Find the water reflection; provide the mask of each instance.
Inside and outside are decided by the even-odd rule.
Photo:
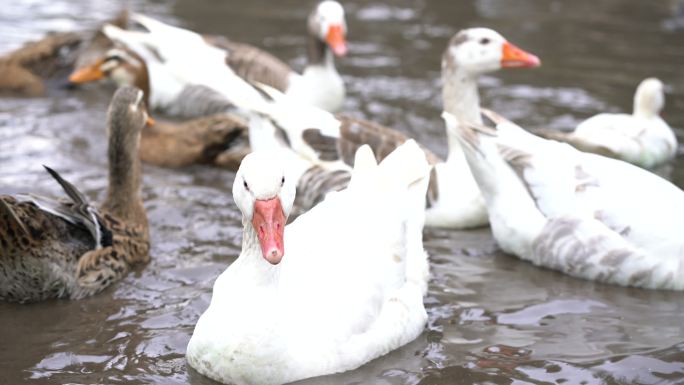
[[[603,111],[629,111],[635,85],[645,76],[658,76],[673,88],[667,96],[666,118],[673,127],[684,127],[684,78],[682,74],[684,29],[678,27],[680,2],[644,2],[637,0],[582,0],[573,2],[522,0],[514,6],[500,0],[461,1],[345,1],[349,21],[350,55],[339,63],[350,93],[345,106],[349,113],[405,130],[443,155],[447,151],[440,117],[439,62],[448,37],[462,27],[481,25],[492,27],[543,59],[544,66],[534,71],[511,71],[482,79],[482,102],[527,127],[569,128],[588,116]],[[430,317],[426,333],[410,344],[355,371],[302,382],[313,384],[454,384],[461,383],[676,384],[684,378],[683,297],[678,293],[619,288],[582,281],[533,266],[497,252],[487,229],[470,232],[431,230],[426,235],[426,245],[431,255],[432,279],[426,303]],[[50,301],[29,307],[0,303],[0,383],[113,383],[208,384],[213,383],[185,366],[184,350],[197,318],[208,305],[214,278],[239,255],[242,220],[230,197],[232,174],[203,166],[176,171],[146,166],[143,192],[152,228],[152,263],[96,297],[77,302]],[[111,89],[93,86],[72,91],[54,87],[47,98],[29,99],[0,98],[0,193],[26,191],[59,196],[58,187],[46,177],[41,164],[54,165],[95,201],[102,196],[105,185],[104,118]],[[304,20],[310,3],[255,0],[245,3],[204,0],[149,1],[135,0],[129,6],[171,22],[266,47],[299,69],[305,58]],[[90,28],[118,11],[119,1],[46,2],[4,1],[0,22],[0,53],[53,29]],[[679,160],[671,176],[682,186],[684,168]]]

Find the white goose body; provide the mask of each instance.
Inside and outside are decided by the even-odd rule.
[[[485,198],[494,237],[503,250],[538,265],[558,270],[577,277],[621,285],[658,289],[684,290],[684,244],[680,234],[684,221],[684,192],[656,175],[625,162],[579,151],[565,144],[540,138],[495,115],[489,114],[498,123],[495,130],[463,125],[445,113],[448,127],[460,135],[464,143],[469,164]]]
[[[342,56],[346,54],[346,23],[342,6],[336,1],[326,0],[317,5],[308,18],[309,44],[309,63],[302,74],[297,73],[284,63],[270,54],[250,45],[232,42],[224,38],[213,36],[203,36],[195,32],[166,24],[141,14],[132,14],[131,18],[145,27],[150,33],[126,31],[108,25],[103,30],[109,37],[123,43],[145,58],[146,62],[157,63],[171,68],[155,68],[163,72],[176,74],[176,79],[166,79],[171,84],[180,81],[186,84],[200,83],[225,94],[233,102],[245,97],[251,98],[252,92],[245,88],[252,88],[246,83],[240,85],[234,81],[226,82],[226,78],[239,76],[243,80],[270,84],[303,103],[312,104],[330,111],[335,111],[341,108],[345,95],[344,83],[335,66],[333,55]],[[158,83],[159,94],[156,98],[176,100],[178,92],[166,95],[165,84]],[[155,75],[150,67],[151,76]]]
[[[342,78],[337,71],[333,63],[332,54],[328,51],[324,64],[316,64],[307,66],[302,74],[294,73],[289,76],[289,86],[286,91],[285,94],[292,98],[300,101],[301,103],[313,105],[324,110],[332,112],[339,111],[342,107],[346,95],[345,86]]]
[[[168,25],[139,14],[134,14],[130,17],[145,26],[150,32],[127,31],[111,25],[103,26],[103,32],[110,38],[133,50],[148,62],[157,62],[164,67],[158,71],[166,77],[166,84],[180,84],[182,89],[192,88],[203,89],[211,93],[217,93],[236,108],[235,112],[248,119],[252,111],[259,111],[267,107],[260,93],[233,72],[231,68],[225,64],[226,51],[210,44],[200,35],[195,32]],[[176,92],[165,96],[166,99],[177,100],[180,95]],[[179,86],[171,87],[177,91]],[[163,85],[157,89],[164,90]]]
[[[429,168],[422,153],[413,141],[398,149],[382,164],[377,166],[367,145],[360,150],[349,188],[330,195],[321,203],[286,227],[281,236],[270,234],[271,229],[280,229],[292,206],[294,185],[286,179],[281,184],[282,165],[271,156],[256,152],[245,158],[237,175],[233,194],[243,214],[243,248],[239,257],[216,281],[210,306],[199,320],[187,349],[188,363],[202,374],[224,383],[237,384],[280,384],[300,379],[353,369],[414,339],[423,331],[426,315],[422,300],[427,286],[428,271],[427,258],[422,246],[423,203]],[[275,201],[282,202],[282,209],[274,208],[275,225],[262,219],[270,215],[260,208]]]
[[[655,78],[647,78],[640,83],[634,96],[633,114],[622,114],[604,113],[596,115],[580,123],[572,133],[553,132],[546,130],[539,132],[545,137],[567,142],[581,150],[591,152],[595,152],[631,163],[646,168],[654,168],[674,158],[678,145],[676,137],[670,126],[659,116],[664,106],[664,94],[662,82]]]
[[[634,96],[634,109],[632,114],[599,114],[579,124],[571,135],[576,139],[608,148],[613,153],[620,159],[645,168],[651,168],[670,160],[675,156],[677,147],[677,140],[671,128],[659,115],[664,105],[663,85],[658,79],[648,78],[641,82]]]
[[[270,87],[262,87],[274,101],[273,107],[268,113],[278,126],[284,129],[294,150],[316,163],[326,159],[351,160],[349,152],[355,150],[354,141],[360,137],[370,143],[377,156],[381,156],[407,139],[405,135],[397,131],[360,120],[354,120],[353,126],[349,128],[349,118],[336,116],[311,106],[303,105]],[[477,80],[481,74],[511,67],[537,67],[540,59],[515,47],[493,30],[482,28],[474,28],[461,31],[452,38],[444,54],[442,66],[444,109],[454,114],[459,120],[481,122]],[[487,214],[483,198],[466,162],[457,137],[447,132],[449,152],[446,162],[441,160],[427,150],[428,157],[435,166],[427,199],[426,226],[463,229],[487,225]],[[329,153],[330,148],[339,152],[332,157]]]
[[[319,2],[308,18],[307,24],[309,36],[308,63],[301,75],[294,72],[289,76],[289,83],[287,89],[283,91],[287,96],[299,101],[304,104],[309,104],[333,113],[341,109],[344,101],[346,92],[344,83],[335,66],[334,56],[344,56],[347,51],[345,37],[347,30],[343,6],[338,2],[331,0]]]

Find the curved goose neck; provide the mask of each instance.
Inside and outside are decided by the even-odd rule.
[[[662,107],[658,101],[658,97],[662,98],[662,96],[656,95],[651,95],[644,92],[641,90],[635,94],[633,101],[633,115],[639,117],[650,119],[655,117],[659,117],[659,114]]]
[[[480,103],[477,82],[477,76],[474,76],[466,71],[460,69],[452,62],[448,62],[444,69],[442,74],[443,82],[443,90],[442,94],[444,110],[450,113],[460,121],[471,122],[479,124],[483,123],[480,113]],[[447,130],[449,153],[447,161],[458,157],[462,157],[462,149],[457,135],[449,130]]]
[[[134,127],[127,114],[128,107],[114,108],[110,111],[109,122],[109,141],[108,150],[109,172],[109,184],[105,201],[102,208],[126,222],[144,225],[148,224],[141,196],[141,165],[138,153],[140,138],[140,130]]]

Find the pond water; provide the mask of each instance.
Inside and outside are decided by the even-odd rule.
[[[439,69],[441,54],[450,36],[463,27],[484,26],[495,28],[515,44],[540,56],[544,65],[536,70],[504,71],[481,79],[482,103],[527,127],[569,128],[598,111],[631,111],[632,95],[640,79],[655,75],[669,85],[665,117],[673,127],[684,127],[684,2],[677,0],[648,1],[638,0],[467,0],[389,0],[384,2],[353,0],[344,2],[349,26],[349,56],[338,62],[349,92],[344,111],[405,131],[442,155],[447,151],[441,112]],[[432,278],[426,303],[430,321],[424,333],[415,341],[352,372],[302,381],[308,384],[676,384],[684,383],[684,294],[677,292],[660,292],[595,284],[536,267],[498,251],[487,229],[472,231],[427,230],[424,241],[431,258]],[[152,262],[97,296],[79,301],[51,301],[27,306],[0,303],[0,384],[39,383],[213,384],[187,366],[183,355],[195,323],[210,301],[213,280],[239,255],[241,234],[240,214],[231,198],[232,173],[200,165],[176,171],[144,166],[144,196],[151,224]],[[104,119],[112,89],[98,84],[70,91],[55,85],[44,99],[0,98],[0,193],[28,191],[57,196],[61,191],[42,169],[42,163],[56,168],[95,201],[104,195],[106,169]],[[313,1],[293,1],[131,0],[130,8],[197,31],[219,34],[266,48],[299,69],[305,64],[304,20]],[[116,0],[70,1],[4,0],[0,20],[0,52],[8,51],[51,30],[88,29],[114,14],[120,5]],[[664,173],[684,187],[684,161],[680,158]]]

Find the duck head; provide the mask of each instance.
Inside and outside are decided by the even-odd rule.
[[[538,57],[521,49],[509,42],[505,38],[495,31],[487,28],[473,28],[462,30],[452,37],[444,54],[442,64],[443,70],[452,67],[457,67],[474,74],[482,74],[495,71],[504,68],[525,68],[538,67],[541,63]]]
[[[149,117],[144,101],[144,93],[139,89],[133,86],[123,86],[118,88],[111,100],[108,112],[108,129],[112,131],[108,136],[129,136],[134,137],[138,136]]]
[[[249,154],[244,158],[236,175],[233,187],[233,196],[237,205],[243,214],[243,222],[246,232],[253,230],[258,240],[263,258],[271,264],[276,265],[281,261],[284,255],[284,230],[287,219],[292,209],[296,188],[293,178],[288,178],[282,164],[272,152],[259,151]]]
[[[328,46],[336,56],[344,56],[347,51],[347,47],[345,38],[347,30],[343,6],[336,1],[330,0],[319,2],[310,15],[308,21],[308,25],[309,33]]]
[[[665,104],[664,89],[663,83],[657,78],[647,78],[642,81],[637,88],[634,98],[634,114],[640,116],[647,117],[651,117],[659,115],[664,107]]]
[[[142,58],[132,51],[121,47],[115,47],[106,51],[103,56],[96,60],[91,64],[74,70],[69,77],[69,81],[75,84],[79,84],[91,82],[103,79],[110,79],[118,86],[134,86],[142,90],[147,95],[149,92],[149,81],[146,64]]]

